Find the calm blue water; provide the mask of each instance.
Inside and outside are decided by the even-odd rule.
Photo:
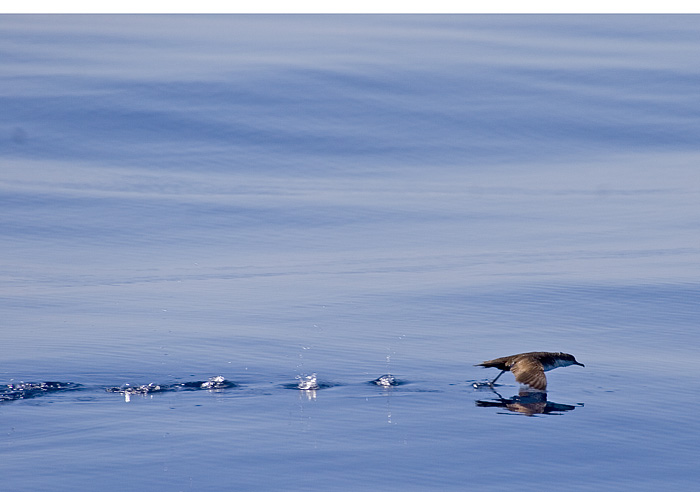
[[[700,16],[0,16],[0,400],[0,489],[17,491],[426,490],[541,490],[550,486],[572,490],[693,490],[700,479],[697,462],[700,322]],[[528,416],[514,408],[518,387],[509,373],[499,379],[498,393],[472,387],[499,372],[472,366],[484,360],[531,350],[566,351],[587,365],[548,372],[548,412]],[[321,390],[299,391],[297,378],[316,373]],[[386,389],[367,383],[389,372],[402,384]],[[196,388],[216,375],[232,384],[222,389]],[[163,391],[120,394],[151,383]]]

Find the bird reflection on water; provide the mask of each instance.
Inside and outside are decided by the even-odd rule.
[[[583,406],[583,404],[571,405],[552,402],[547,400],[547,393],[526,388],[521,388],[518,395],[508,398],[504,398],[495,389],[489,388],[496,394],[498,398],[490,400],[478,400],[475,402],[477,407],[501,407],[515,413],[520,413],[528,416],[532,416],[538,414],[547,414],[560,415],[564,412],[573,410],[578,406]]]

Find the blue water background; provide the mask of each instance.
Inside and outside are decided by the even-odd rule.
[[[0,16],[0,384],[49,381],[76,382],[80,388],[0,403],[0,484],[12,491],[429,490],[543,490],[694,490],[698,481],[700,304],[700,16],[352,16]],[[498,374],[472,365],[490,358],[531,350],[566,351],[587,365],[548,372],[550,400],[576,409],[533,417],[476,403],[496,396],[471,384]],[[239,386],[219,391],[174,391],[127,398],[105,387],[202,381],[219,374]],[[287,388],[313,372],[326,387],[313,393]],[[389,371],[404,384],[387,390],[366,383]],[[518,393],[510,374],[499,379],[504,398]]]

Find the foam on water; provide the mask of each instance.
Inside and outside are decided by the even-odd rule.
[[[4,385],[0,385],[0,402],[12,401],[16,400],[32,398],[50,393],[54,393],[60,391],[71,391],[81,389],[81,385],[77,383],[48,381],[46,382],[28,382],[12,383]]]
[[[105,388],[107,392],[126,394],[148,394],[166,391],[191,390],[203,389],[208,390],[224,389],[238,386],[220,375],[211,377],[206,381],[196,381],[181,383],[167,384],[160,384],[152,383],[134,386],[128,383],[118,387],[111,387]]]

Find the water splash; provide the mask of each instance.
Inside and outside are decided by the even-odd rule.
[[[215,376],[210,378],[206,381],[201,383],[200,386],[203,389],[211,390],[218,389],[222,389],[230,387],[232,383],[226,381],[223,376]]]
[[[231,381],[227,380],[222,376],[214,376],[205,381],[195,381],[175,384],[166,388],[170,390],[200,390],[200,389],[213,391],[214,390],[221,390],[238,386],[237,384]]]
[[[317,379],[316,373],[312,373],[314,374],[303,376],[299,375],[295,377],[299,380],[298,386],[297,384],[298,389],[303,390],[316,390],[320,389]]]
[[[386,387],[398,386],[400,384],[393,375],[389,374],[384,374],[371,382],[379,386]]]
[[[114,393],[127,394],[131,395],[138,394],[144,395],[156,392],[165,391],[166,388],[154,383],[150,383],[146,385],[133,386],[127,383],[119,387],[109,387],[105,389],[107,392]]]
[[[496,385],[491,385],[491,383],[489,382],[473,382],[472,384],[472,388],[477,389],[491,388]]]

